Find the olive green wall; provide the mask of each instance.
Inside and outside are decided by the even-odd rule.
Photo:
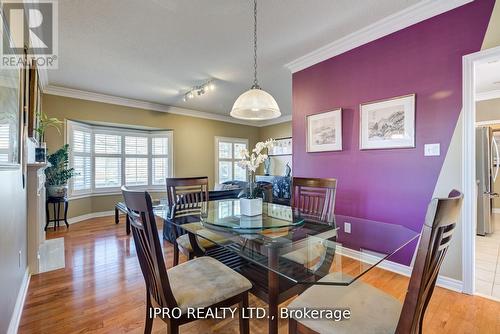
[[[215,168],[215,136],[235,137],[248,139],[250,146],[254,146],[259,138],[259,128],[255,127],[160,112],[84,100],[45,94],[42,97],[42,106],[44,111],[48,116],[66,120],[101,122],[167,129],[172,129],[174,134],[173,142],[174,173],[176,177],[199,176],[209,176],[210,188],[213,187]],[[69,206],[68,218],[74,217],[92,213],[113,210],[115,203],[121,199],[120,195],[111,195],[109,196],[96,196],[72,200]],[[50,153],[64,144],[64,136],[59,134],[55,129],[48,129],[46,136],[46,141]],[[153,197],[159,195],[153,193]]]
[[[259,138],[261,141],[266,140],[270,138],[272,138],[277,139],[275,138],[291,137],[292,135],[292,122],[291,121],[259,128]]]
[[[292,137],[292,122],[291,121],[259,128],[259,136],[261,142],[270,138],[279,139],[277,138]],[[275,156],[271,157],[271,174],[276,175],[284,175],[285,167],[287,163],[292,167],[292,172],[293,174],[292,158],[291,154],[290,156]],[[259,173],[263,174],[265,172],[262,165],[259,170]]]

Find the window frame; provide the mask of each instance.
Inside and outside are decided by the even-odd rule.
[[[245,138],[227,137],[215,136],[214,146],[215,156],[215,184],[220,184],[219,175],[219,161],[228,161],[232,162],[232,176],[234,181],[234,176],[235,174],[234,172],[235,164],[233,164],[241,159],[235,158],[234,145],[238,143],[247,145],[246,146],[249,150],[249,140]],[[230,142],[232,145],[232,159],[226,158],[219,158],[219,142]],[[245,181],[248,181],[248,175],[246,172],[245,177]]]
[[[96,125],[70,120],[66,120],[65,133],[65,143],[70,144],[69,159],[71,168],[73,165],[73,156],[90,156],[91,184],[90,189],[78,190],[73,190],[73,180],[69,180],[69,199],[74,199],[93,196],[100,196],[121,194],[121,186],[126,185],[126,158],[134,158],[139,157],[148,159],[148,185],[128,186],[128,188],[137,190],[160,191],[165,190],[165,185],[153,185],[152,180],[152,164],[153,158],[163,157],[167,158],[168,166],[167,164],[168,172],[166,177],[171,177],[174,175],[173,162],[173,130],[144,130],[108,125]],[[95,183],[95,161],[96,157],[116,157],[121,158],[121,168],[120,172],[121,178],[120,186],[114,187],[96,188]],[[95,134],[107,134],[120,136],[121,146],[121,154],[111,154],[95,153]],[[75,154],[72,149],[72,138],[74,129],[91,133],[90,147],[90,154],[79,153]],[[126,154],[125,141],[125,137],[147,137],[148,144],[148,155]],[[154,137],[166,137],[168,141],[167,155],[153,155],[152,148],[152,142]]]

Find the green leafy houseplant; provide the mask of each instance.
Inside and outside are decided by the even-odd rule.
[[[51,118],[47,116],[48,115],[43,112],[38,112],[37,115],[38,120],[39,118],[39,123],[37,128],[34,130],[38,133],[40,141],[43,142],[45,138],[45,133],[47,129],[51,127],[55,128],[58,132],[60,135],[61,133],[61,125],[64,123],[58,119],[54,117]]]
[[[48,156],[49,167],[45,169],[47,190],[49,196],[54,197],[62,197],[66,196],[67,190],[67,184],[68,180],[72,178],[75,174],[74,168],[69,168],[69,146],[70,145],[66,144],[58,150],[52,154]]]
[[[35,149],[35,162],[45,162],[47,153],[46,146],[44,142],[46,130],[50,127],[55,128],[61,135],[61,126],[63,122],[56,118],[49,118],[45,113],[41,112],[37,112],[38,125],[35,129],[39,136],[39,145]]]

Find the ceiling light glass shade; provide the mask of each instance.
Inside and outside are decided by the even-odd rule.
[[[273,119],[281,116],[281,113],[277,103],[271,95],[265,91],[259,88],[252,88],[239,96],[235,102],[231,111],[230,115],[235,118],[247,120],[264,120]]]

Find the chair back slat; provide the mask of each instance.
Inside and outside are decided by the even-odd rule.
[[[178,307],[170,287],[162,250],[158,234],[155,218],[153,211],[151,198],[148,192],[140,191],[130,191],[126,187],[122,187],[122,191],[126,206],[137,254],[146,285],[147,290],[154,302],[160,307]]]
[[[463,196],[460,192],[453,190],[447,198],[436,198],[431,201],[428,207],[424,225],[421,234],[417,254],[404,303],[397,327],[397,333],[421,333],[423,320],[426,309],[432,295],[438,275],[440,267],[444,259],[450,243],[455,228],[462,204]]]
[[[294,177],[292,183],[292,206],[304,215],[314,217],[326,222],[332,222],[334,215],[335,198],[336,190],[336,179],[305,178],[298,177]]]
[[[206,212],[207,208],[207,201],[209,200],[208,189],[208,177],[191,177],[187,178],[166,178],[167,198],[168,204],[173,207],[173,218],[177,218],[183,216],[190,216]]]

